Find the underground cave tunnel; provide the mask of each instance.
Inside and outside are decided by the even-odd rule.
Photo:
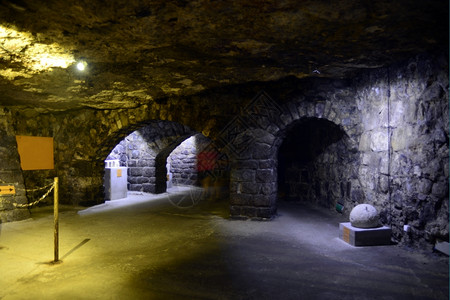
[[[279,200],[305,202],[332,209],[338,201],[344,203],[343,198],[348,196],[347,186],[350,182],[351,175],[346,173],[345,165],[348,165],[350,154],[343,141],[345,134],[341,128],[332,122],[323,119],[312,118],[298,121],[289,128],[278,151],[278,190]]]
[[[0,262],[0,299],[29,299],[113,298],[295,299],[448,299],[448,256],[449,228],[449,134],[448,1],[433,0],[363,1],[161,1],[115,0],[107,1],[74,1],[6,0],[0,2]],[[339,223],[349,220],[349,212],[358,204],[370,204],[380,213],[380,224],[391,228],[390,242],[395,245],[355,248],[339,238]],[[105,160],[109,155],[127,170],[126,190],[139,199],[132,208],[89,215],[77,213],[111,205],[104,193]],[[173,188],[186,183],[195,188],[220,184],[220,202],[211,201],[181,210],[169,204],[166,191],[172,177]],[[56,265],[45,264],[51,244],[51,196],[35,204],[56,176],[59,180],[63,263]],[[29,170],[23,166],[17,137],[26,136],[53,141],[50,169]],[[200,136],[216,142],[218,152],[197,153],[196,175],[192,156],[184,157],[183,143]],[[226,156],[224,170],[199,169],[199,160]],[[139,193],[160,198],[158,207],[146,202]],[[126,148],[143,134],[150,138],[135,148]],[[215,178],[200,183],[206,173]],[[37,152],[34,144],[27,152]]]

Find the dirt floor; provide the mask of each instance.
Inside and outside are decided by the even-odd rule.
[[[127,199],[114,200],[92,208],[60,207],[60,263],[53,265],[53,222],[52,207],[33,208],[31,219],[0,225],[0,299],[395,299],[449,299],[448,257],[437,253],[427,255],[397,246],[354,247],[338,239],[339,223],[347,221],[336,212],[292,203],[279,203],[279,216],[273,220],[265,222],[233,220],[228,219],[228,203],[201,199],[202,191],[198,189],[176,189],[168,193],[156,196],[148,194],[130,194]]]

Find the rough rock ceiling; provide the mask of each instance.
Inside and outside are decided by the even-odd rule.
[[[0,2],[0,106],[14,105],[39,108],[43,110],[62,110],[84,107],[103,108],[133,107],[163,98],[190,95],[213,88],[255,81],[275,81],[291,75],[300,78],[311,76],[347,78],[356,70],[363,68],[375,68],[424,52],[448,50],[448,0],[355,1],[243,0],[239,1],[215,0],[172,1],[114,0],[105,1],[85,0],[22,0]],[[89,65],[83,73],[75,69],[75,62],[83,58]]]

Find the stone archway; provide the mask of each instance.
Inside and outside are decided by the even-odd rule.
[[[345,135],[341,145],[353,159],[359,160],[357,142],[361,134],[360,117],[357,113],[355,101],[350,102],[348,98],[352,97],[352,90],[344,90],[330,91],[330,95],[318,97],[314,100],[300,96],[280,107],[265,92],[257,95],[265,100],[253,100],[258,112],[247,117],[253,120],[250,125],[233,140],[239,141],[251,138],[249,143],[243,143],[246,148],[233,158],[230,189],[231,209],[231,217],[238,218],[271,219],[276,213],[276,207],[278,195],[278,151],[286,134],[292,126],[301,120],[311,119],[320,120],[339,127]],[[354,188],[357,192],[359,188],[358,178],[351,178],[351,191],[345,193],[345,197],[349,198]],[[353,168],[348,174],[355,174]],[[269,111],[265,114],[260,114],[261,111]],[[246,111],[252,112],[251,108]],[[332,99],[332,101],[323,99]],[[358,165],[357,161],[354,165]]]
[[[128,172],[128,190],[152,193],[161,193],[166,192],[166,185],[167,177],[166,162],[167,158],[172,151],[185,140],[196,133],[187,127],[177,123],[168,121],[155,121],[148,122],[142,127],[132,132],[116,145],[106,159],[118,159],[122,167],[126,167]]]
[[[200,154],[211,150],[212,141],[203,135],[177,123],[168,121],[154,121],[146,123],[144,127],[134,131],[117,144],[108,156],[107,160],[119,160],[121,167],[126,167],[128,172],[128,191],[133,191],[159,194],[167,191],[167,185],[170,175],[175,175],[174,186],[187,186],[202,185],[198,177],[198,172],[203,170],[206,162],[200,159]],[[214,179],[214,189],[219,184],[219,177],[224,175],[216,173],[220,168],[214,159],[214,164],[207,174],[203,174]],[[169,171],[167,165],[171,166]]]
[[[278,165],[277,179],[278,191],[278,200],[293,201],[303,203],[308,203],[318,206],[329,208],[334,208],[338,203],[344,208],[351,199],[352,190],[359,185],[353,181],[357,174],[357,170],[354,166],[354,162],[358,160],[358,155],[348,149],[348,137],[341,127],[325,119],[313,118],[302,118],[287,127],[282,135],[282,142],[278,149],[277,161]]]
[[[178,138],[170,144],[166,146],[163,150],[159,152],[155,158],[155,193],[162,193],[166,192],[167,188],[167,179],[166,177],[168,173],[166,166],[167,164],[167,159],[173,150],[178,147],[181,143],[192,135],[188,135],[186,136],[182,136]]]
[[[104,170],[104,161],[117,144],[132,132],[147,125],[158,126],[154,128],[159,134],[154,138],[155,142],[154,145],[157,153],[182,136],[187,137],[196,132],[181,124],[169,121],[155,120],[147,120],[131,124],[126,122],[113,122],[110,128],[103,125],[107,122],[100,124],[95,123],[96,119],[91,116],[86,118],[83,128],[91,128],[87,130],[79,130],[75,136],[70,136],[68,143],[65,139],[67,135],[57,135],[55,139],[56,153],[58,160],[56,165],[58,174],[61,179],[61,187],[60,192],[62,201],[68,203],[86,205],[91,205],[104,202],[103,180]],[[79,119],[77,118],[68,119],[62,123],[67,124],[61,132],[66,133],[65,128],[70,128],[70,132],[75,131],[72,124]],[[120,119],[120,115],[113,114],[112,119]],[[75,146],[70,148],[66,146],[71,141]],[[151,167],[142,165],[142,167]]]

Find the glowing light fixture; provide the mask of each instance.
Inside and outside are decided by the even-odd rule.
[[[79,71],[83,71],[86,69],[87,63],[85,61],[82,61],[78,62],[76,66]]]

